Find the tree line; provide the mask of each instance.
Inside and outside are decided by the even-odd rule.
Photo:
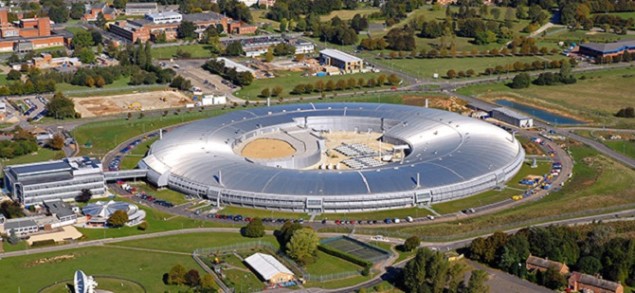
[[[203,65],[204,69],[214,74],[218,74],[224,78],[229,80],[236,85],[241,86],[246,86],[252,83],[253,79],[252,73],[247,71],[242,72],[238,72],[235,68],[226,67],[224,60],[218,60],[212,59],[208,61]]]
[[[217,292],[216,288],[216,283],[213,276],[206,273],[202,277],[198,270],[194,269],[187,270],[183,265],[177,264],[171,268],[169,272],[165,273],[163,276],[163,280],[164,284],[169,285],[184,285],[190,287],[194,292],[201,293],[208,293]]]
[[[19,156],[26,155],[34,152],[38,150],[38,146],[35,137],[29,132],[25,130],[18,126],[17,125],[11,133],[13,137],[11,140],[4,140],[0,141],[0,158],[4,158],[9,159]],[[2,212],[8,218],[12,218],[15,214],[9,209],[3,208]]]
[[[544,273],[528,272],[524,264],[528,256],[532,255],[567,264],[573,270],[592,275],[600,274],[603,278],[631,286],[635,285],[635,240],[611,236],[612,232],[609,227],[601,225],[595,225],[587,232],[583,233],[573,228],[564,226],[534,227],[523,229],[512,235],[498,232],[486,238],[476,238],[467,250],[470,258],[500,269],[520,277],[554,289],[560,288],[566,285],[566,281],[563,276],[550,270]]]

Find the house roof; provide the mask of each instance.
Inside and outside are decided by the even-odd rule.
[[[594,287],[612,291],[616,291],[619,287],[623,286],[619,283],[615,282],[598,278],[590,275],[577,272],[574,272],[570,278],[573,278],[576,282]]]
[[[74,214],[70,206],[59,199],[55,199],[57,200],[44,201],[44,204],[48,210],[50,214],[56,215],[57,219],[58,218],[69,216]]]
[[[37,227],[37,224],[34,219],[29,218],[25,218],[23,219],[11,219],[6,221],[4,225],[4,226],[5,231],[8,231],[12,229],[26,227]]]
[[[332,58],[340,60],[346,62],[357,62],[362,61],[362,59],[344,52],[338,50],[332,49],[324,49],[320,51],[320,54],[328,56]]]
[[[527,259],[526,262],[527,264],[535,266],[546,269],[553,267],[557,269],[557,270],[561,270],[565,265],[565,264],[558,262],[545,259],[530,255]]]
[[[272,256],[267,254],[260,253],[256,253],[244,259],[247,264],[253,268],[264,280],[269,280],[279,273],[291,275],[295,275],[289,269]]]

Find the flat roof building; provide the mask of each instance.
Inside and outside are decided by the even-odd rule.
[[[588,43],[580,44],[579,49],[579,53],[583,55],[595,58],[609,57],[614,57],[622,54],[626,52],[631,53],[635,53],[635,40],[624,40],[615,42],[607,43]]]
[[[333,49],[324,49],[320,51],[320,60],[323,65],[335,66],[345,73],[351,73],[360,72],[364,67],[363,59],[357,57],[341,51]]]
[[[290,270],[274,257],[271,255],[260,253],[256,253],[244,259],[245,263],[246,263],[257,272],[260,277],[266,281],[271,284],[277,284],[289,282],[294,280],[295,278],[294,274]]]
[[[66,203],[59,199],[44,201],[44,205],[50,215],[55,217],[61,222],[76,222],[77,216],[68,203]]]
[[[4,233],[9,234],[11,233],[11,230],[15,230],[16,236],[20,237],[24,237],[34,233],[38,232],[39,228],[35,220],[31,218],[20,218],[16,219],[12,219],[6,220],[3,226]]]
[[[34,163],[8,166],[4,170],[5,176],[4,178],[5,188],[10,195],[25,205],[30,205],[53,199],[73,199],[80,194],[83,189],[87,189],[91,191],[93,195],[100,195],[105,193],[106,189],[104,175],[102,169],[102,165],[100,161],[86,157],[75,157],[56,161]]]
[[[533,118],[529,117],[525,115],[504,107],[498,107],[500,108],[495,108],[491,110],[491,117],[498,120],[520,128],[529,128],[533,127]]]
[[[160,13],[154,13],[146,14],[144,18],[156,24],[176,23],[180,23],[183,19],[183,15],[177,12],[164,12]]]
[[[159,11],[158,4],[155,2],[130,2],[132,3],[127,3],[125,7],[125,14],[129,16],[142,16],[148,14],[158,13]]]

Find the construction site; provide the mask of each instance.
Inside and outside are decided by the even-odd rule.
[[[181,92],[175,91],[155,91],[151,92],[137,93],[111,96],[91,97],[73,98],[75,109],[83,117],[93,117],[117,114],[129,112],[147,111],[164,109],[185,107],[188,104],[192,103],[192,99]]]

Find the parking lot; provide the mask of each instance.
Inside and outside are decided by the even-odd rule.
[[[6,103],[7,107],[7,114],[9,114],[19,118],[21,120],[38,121],[42,119],[47,113],[46,106],[48,102],[47,98],[41,95],[35,95],[33,96],[15,97],[7,98],[9,97],[4,98],[4,102]]]

